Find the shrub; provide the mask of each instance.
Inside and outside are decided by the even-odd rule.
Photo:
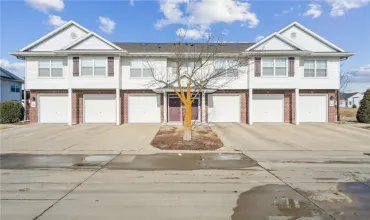
[[[23,118],[24,110],[24,109],[21,103],[16,102],[12,101],[6,101],[0,103],[0,123],[13,123],[18,122]]]
[[[352,107],[353,108],[357,108],[357,107],[354,103]]]
[[[358,109],[356,117],[358,122],[365,123],[370,123],[370,89],[368,89],[365,93],[363,99],[361,100],[359,109]]]

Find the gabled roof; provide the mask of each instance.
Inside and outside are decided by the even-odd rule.
[[[104,38],[93,32],[91,32],[86,35],[75,41],[63,48],[61,49],[63,50],[67,50],[72,48],[73,47],[78,45],[93,36],[101,40],[105,43],[118,50],[122,50],[123,49],[114,44]]]
[[[299,28],[300,29],[318,40],[330,47],[331,47],[336,50],[340,52],[345,52],[344,50],[333,44],[327,40],[310,30],[301,24],[295,21],[279,31],[278,33],[281,34],[285,31],[289,29],[290,27],[295,26]]]
[[[259,46],[264,44],[265,43],[269,40],[275,37],[279,39],[285,43],[297,49],[298,50],[304,51],[307,50],[290,40],[278,33],[275,32],[260,41],[247,49],[246,51],[250,51]]]
[[[63,30],[67,28],[72,25],[74,25],[78,27],[87,33],[90,32],[89,30],[83,27],[75,22],[71,20],[72,21],[70,21],[59,27],[54,30],[36,41],[28,45],[20,50],[20,52],[22,52],[28,50],[46,40],[54,36],[59,33]]]
[[[18,81],[23,83],[24,81],[24,80],[7,70],[1,67],[0,68],[0,78],[14,81]]]
[[[355,92],[351,93],[340,93],[340,99],[347,99],[359,93],[360,92]]]

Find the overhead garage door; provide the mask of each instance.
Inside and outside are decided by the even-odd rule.
[[[84,123],[116,123],[116,99],[115,94],[85,94],[84,97]]]
[[[280,123],[284,122],[284,96],[281,94],[254,94],[253,96],[252,111],[252,121],[255,122],[280,122]]]
[[[131,95],[129,96],[128,105],[128,117],[129,123],[159,123],[161,122],[160,111],[160,96],[158,95]]]
[[[208,95],[208,122],[240,122],[240,95],[222,94],[212,94]]]
[[[327,122],[327,107],[328,103],[327,99],[327,95],[300,95],[299,106],[299,118],[301,122]]]
[[[68,123],[68,96],[66,95],[39,95],[38,113],[39,115],[39,123]]]

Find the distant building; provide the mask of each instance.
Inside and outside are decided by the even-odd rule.
[[[364,94],[363,93],[355,92],[353,93],[341,93],[340,96],[340,107],[348,107],[352,108],[354,104],[357,108],[358,107],[360,106],[360,103],[363,98]]]
[[[14,101],[21,102],[22,98],[22,85],[24,82],[24,80],[18,77],[4,68],[0,67],[0,101]]]

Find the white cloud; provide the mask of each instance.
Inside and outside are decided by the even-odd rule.
[[[292,12],[296,9],[301,7],[301,5],[296,5],[298,6],[293,6],[288,9],[284,10],[283,10],[279,13],[273,14],[276,16],[280,16],[291,13]]]
[[[204,30],[200,29],[188,29],[180,28],[176,31],[176,35],[183,38],[188,39],[204,39],[209,37],[210,35],[210,33]]]
[[[24,68],[24,63],[22,62],[15,62],[11,63],[11,62],[5,59],[0,59],[0,67],[2,67],[9,70],[16,71],[23,70]]]
[[[224,29],[221,34],[225,36],[228,36],[230,32],[228,29]]]
[[[322,13],[322,9],[321,5],[317,4],[310,4],[308,5],[309,9],[302,15],[307,16],[312,16],[313,19],[316,18],[320,17]]]
[[[160,9],[165,18],[161,19],[156,22],[155,27],[159,29],[171,24],[180,24],[187,25],[191,27],[195,26],[204,29],[215,23],[230,23],[238,21],[243,23],[247,23],[250,28],[255,27],[259,22],[256,14],[250,11],[250,4],[246,2],[241,2],[233,0],[160,0]]]
[[[36,9],[46,13],[48,10],[52,9],[58,11],[62,11],[64,8],[64,4],[63,0],[26,0],[24,1],[32,7]]]
[[[114,28],[115,28],[116,24],[114,21],[107,17],[99,16],[99,20],[100,24],[99,28],[104,32],[107,33],[112,33]]]
[[[359,8],[366,5],[370,3],[370,0],[325,0],[327,3],[331,5],[331,16],[343,16],[348,10],[356,8]]]
[[[370,64],[366,65],[357,69],[350,70],[348,74],[350,75],[349,80],[349,82],[367,83],[370,83]]]
[[[264,40],[264,36],[260,35],[258,35],[255,39],[256,42],[258,42],[262,40],[263,38]]]
[[[134,4],[134,0],[130,0],[129,3],[131,6],[134,6],[135,2]]]
[[[48,24],[53,26],[55,28],[59,27],[60,26],[61,26],[67,22],[68,21],[63,20],[60,16],[53,15],[49,15],[48,20]]]

